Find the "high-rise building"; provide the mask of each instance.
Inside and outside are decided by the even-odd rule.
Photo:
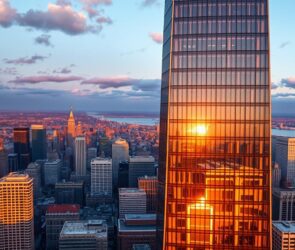
[[[286,221],[295,221],[295,189],[288,188],[288,189],[277,188],[273,188],[272,195],[272,218],[273,220]]]
[[[83,181],[72,182],[68,181],[70,182],[62,181],[64,182],[60,182],[56,183],[55,188],[55,199],[57,204],[78,204],[82,207],[84,206],[85,202],[85,186]]]
[[[73,205],[51,205],[47,208],[46,215],[46,249],[49,250],[58,250],[59,236],[65,222],[68,221],[78,221],[80,218],[80,207],[81,206],[72,204]]]
[[[74,146],[74,142],[76,135],[76,127],[74,115],[72,110],[71,109],[70,114],[68,119],[67,134],[67,146],[72,147]]]
[[[119,166],[120,162],[129,160],[129,145],[127,141],[121,138],[118,138],[112,145],[112,161],[113,167],[112,165],[113,171],[113,183],[116,188],[118,185],[118,178]]]
[[[276,156],[275,157],[276,161],[281,169],[281,175],[282,181],[288,182],[285,184],[290,187],[295,187],[295,137],[294,137],[273,136],[273,138],[275,137],[275,152]]]
[[[124,216],[124,218],[118,219],[118,243],[117,241],[118,246],[117,250],[134,249],[142,249],[140,250],[156,249],[156,214],[129,214]],[[137,244],[141,244],[141,247],[137,246],[137,248],[134,248],[134,245],[139,245]],[[146,248],[146,245],[150,246],[150,248]]]
[[[118,188],[125,188],[129,187],[129,163],[128,161],[124,161],[119,163],[118,180]]]
[[[83,249],[92,250],[108,250],[108,236],[107,225],[104,220],[89,220],[87,221],[69,221],[65,222],[60,234],[59,243],[59,250],[79,250]]]
[[[96,158],[91,160],[91,196],[103,196],[112,197],[112,161],[111,159],[103,158]]]
[[[271,249],[271,186],[270,139],[270,75],[269,52],[268,0],[249,1],[245,0],[234,1],[222,0],[216,1],[166,0],[165,11],[163,51],[160,128],[159,178],[158,233],[159,249],[241,249]]]
[[[101,137],[103,138],[99,138],[98,143],[98,156],[101,157],[111,157],[112,151],[112,146],[111,142],[108,137]]]
[[[18,171],[18,154],[14,153],[10,153],[12,154],[8,154],[8,170],[9,174],[10,172],[14,172]]]
[[[31,126],[32,140],[32,161],[35,161],[39,159],[46,159],[47,157],[47,143],[46,130],[43,125],[33,125]]]
[[[56,183],[60,181],[61,170],[62,164],[62,162],[59,158],[58,160],[52,161],[46,161],[44,165],[44,185],[55,185]]]
[[[15,249],[30,250],[34,250],[34,219],[33,196],[33,180],[26,174],[21,174],[14,172],[0,179],[0,249],[15,250]]]
[[[119,218],[123,218],[127,214],[145,214],[146,212],[146,193],[144,190],[136,188],[120,188],[119,191]]]
[[[30,132],[29,128],[14,128],[13,133],[14,149],[14,153],[16,153],[18,158],[18,170],[24,170],[28,165],[31,161],[30,150]]]
[[[132,156],[134,157],[130,157],[129,164],[129,187],[137,187],[138,185],[138,178],[144,176],[154,176],[155,174],[155,160],[153,156]]]
[[[86,166],[87,162],[86,147],[86,141],[84,136],[77,136],[75,140],[75,171],[77,176],[86,176]]]
[[[295,249],[295,223],[293,222],[288,222],[274,221],[272,224],[272,249],[275,250],[288,250]]]
[[[8,172],[8,156],[4,148],[4,144],[2,138],[0,138],[0,178],[1,178],[7,174]]]
[[[278,163],[274,163],[272,169],[272,186],[275,187],[280,187],[281,185],[281,168]]]
[[[97,157],[97,148],[93,147],[89,148],[87,150],[87,169],[89,169],[90,171],[91,165],[91,160]]]
[[[138,180],[138,188],[143,190],[146,192],[147,208],[147,213],[155,213],[157,209],[158,187],[158,180],[156,176],[145,176],[143,177],[139,177]]]
[[[40,197],[41,191],[41,168],[39,164],[34,162],[35,163],[30,163],[25,171],[25,173],[29,175],[33,180],[33,188],[34,200],[36,200]]]

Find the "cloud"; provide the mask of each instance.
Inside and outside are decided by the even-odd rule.
[[[281,80],[281,85],[285,87],[291,88],[295,88],[295,77],[288,77],[290,78],[285,78]]]
[[[64,74],[68,74],[72,72],[71,69],[69,69],[65,67],[65,68],[54,70],[53,69],[53,73]]]
[[[101,16],[97,18],[96,21],[97,23],[102,24],[103,23],[108,24],[112,24],[113,23],[112,19],[108,17]]]
[[[158,32],[152,32],[150,33],[149,34],[150,38],[155,42],[159,44],[162,44],[163,42],[163,34]]]
[[[281,44],[279,47],[280,49],[281,47],[281,49],[286,47],[287,46],[291,43],[290,41],[286,41],[282,43]]]
[[[82,77],[74,76],[51,76],[45,75],[43,76],[34,76],[22,77],[18,77],[13,80],[9,81],[10,83],[21,84],[35,84],[47,82],[60,83],[76,81],[79,81],[83,79]]]
[[[48,57],[37,55],[35,55],[31,57],[25,57],[14,59],[8,59],[6,58],[2,60],[7,64],[23,65],[26,64],[34,64],[38,61],[42,61]]]
[[[50,41],[51,36],[46,34],[43,34],[35,38],[35,43],[38,44],[43,45],[49,47],[53,47],[53,46]]]
[[[145,7],[151,6],[155,4],[158,4],[158,0],[145,0],[142,2],[142,6]]]
[[[11,7],[9,1],[5,0],[0,0],[0,26],[5,27],[5,28],[11,26],[13,23],[17,15],[17,13],[15,9]]]
[[[101,11],[97,10],[97,6],[100,5],[110,5],[112,4],[112,0],[80,0],[83,6],[83,9],[87,12],[89,17],[92,18],[97,16],[101,14]]]
[[[16,68],[14,67],[8,67],[6,68],[0,68],[0,72],[1,74],[12,75],[17,75],[18,73]]]

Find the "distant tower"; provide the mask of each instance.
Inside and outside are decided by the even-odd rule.
[[[46,159],[47,157],[47,145],[46,130],[43,125],[33,125],[31,126],[32,140],[32,161],[35,161],[39,159]]]
[[[15,249],[34,250],[34,227],[33,204],[33,179],[26,174],[20,174],[13,172],[0,180],[0,249],[4,249],[11,250]]]
[[[13,133],[14,149],[14,153],[16,153],[18,158],[18,170],[23,170],[27,167],[31,160],[30,153],[30,143],[29,128],[14,128]]]
[[[75,140],[75,171],[77,176],[86,176],[86,167],[87,161],[86,146],[86,142],[85,137],[81,136],[78,136]]]
[[[80,121],[79,121],[77,126],[76,135],[77,136],[82,136],[83,134],[82,129],[82,125]]]
[[[129,145],[127,141],[121,138],[118,138],[112,145],[112,161],[113,167],[112,165],[113,171],[113,182],[115,187],[119,186],[118,185],[118,178],[119,166],[120,162],[125,162],[129,160]]]
[[[76,137],[76,129],[74,115],[72,110],[71,108],[70,114],[68,120],[67,138],[68,147],[69,146],[73,146],[75,137]]]

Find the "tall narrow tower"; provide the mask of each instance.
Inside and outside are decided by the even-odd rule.
[[[74,115],[72,110],[71,108],[70,114],[68,119],[67,136],[67,140],[68,146],[69,146],[73,147],[74,143],[74,140],[76,136],[76,128]]]
[[[267,250],[271,249],[271,214],[270,147],[270,79],[269,48],[268,0],[240,0],[236,1],[222,0],[166,0],[163,50],[160,131],[159,188],[158,225],[159,249],[228,249]]]
[[[0,180],[0,249],[15,250],[13,249],[34,250],[34,235],[33,200],[33,179],[26,174],[21,174],[13,172]]]

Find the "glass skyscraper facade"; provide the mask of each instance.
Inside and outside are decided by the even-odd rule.
[[[158,224],[159,248],[172,250],[242,249],[271,249],[271,206],[270,157],[270,84],[268,0],[165,0],[165,11],[161,101],[159,180],[159,193]]]

